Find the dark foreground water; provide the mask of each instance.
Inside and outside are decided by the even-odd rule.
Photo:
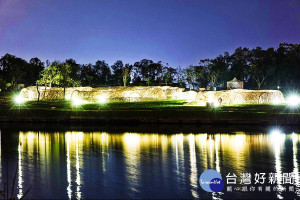
[[[7,129],[0,131],[1,148],[0,155],[0,191],[9,181],[9,191],[11,191],[13,179],[16,173],[16,181],[14,191],[14,196],[20,199],[31,186],[31,190],[25,198],[62,198],[66,199],[107,198],[117,199],[122,198],[171,198],[230,199],[236,198],[241,199],[251,198],[256,199],[299,199],[300,195],[299,174],[299,151],[300,135],[296,133],[287,133],[283,134],[279,132],[250,134],[246,132],[221,133],[213,134],[201,133],[179,134],[161,134],[151,133],[143,134],[131,132],[121,133],[95,132],[50,132],[14,131]],[[225,186],[221,193],[210,193],[203,190],[199,184],[199,177],[206,169],[216,169],[222,176]],[[227,180],[231,183],[235,180],[237,184],[227,184]],[[274,177],[271,173],[277,173]]]

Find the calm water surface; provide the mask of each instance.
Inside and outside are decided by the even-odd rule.
[[[279,199],[299,199],[300,195],[299,174],[299,149],[300,135],[296,133],[261,133],[251,134],[244,132],[209,134],[205,133],[175,134],[138,133],[78,132],[42,132],[1,130],[0,135],[1,144],[0,153],[0,186],[2,191],[7,181],[7,174],[10,186],[16,171],[16,187],[13,194],[20,199],[29,187],[33,187],[25,198],[62,198],[67,199],[106,198],[189,198],[212,199],[252,198]],[[265,187],[261,193],[257,187],[255,191],[227,191],[226,176],[231,173],[237,174],[237,186],[245,186],[241,182],[241,173],[252,173],[252,186],[260,186],[254,184],[254,173],[279,173],[278,178],[283,178],[281,174],[294,172],[296,174],[294,183],[289,185],[272,184],[271,191],[275,185],[281,190],[266,192]],[[221,193],[209,193],[203,190],[199,184],[199,177],[206,169],[216,169],[222,176],[225,186]],[[290,186],[294,186],[294,192],[288,192]],[[266,174],[266,183],[261,186],[268,186],[268,177]]]

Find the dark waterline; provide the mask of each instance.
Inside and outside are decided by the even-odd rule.
[[[230,199],[234,198],[243,199],[248,198],[283,199],[300,198],[299,176],[295,176],[298,182],[294,184],[295,192],[276,191],[272,192],[245,192],[239,191],[227,192],[226,176],[229,172],[238,175],[238,180],[241,173],[251,173],[254,177],[254,173],[287,173],[294,172],[299,175],[299,149],[300,135],[292,132],[280,133],[239,131],[217,132],[211,133],[207,132],[179,133],[160,134],[156,133],[118,132],[74,131],[21,131],[4,128],[0,133],[1,145],[0,164],[0,189],[2,190],[8,173],[10,186],[17,166],[17,177],[14,195],[20,199],[28,188],[33,187],[26,198],[70,198],[74,199],[89,198],[173,198]],[[198,181],[200,175],[207,169],[215,169],[221,173],[225,186],[221,193],[208,193],[201,188]]]

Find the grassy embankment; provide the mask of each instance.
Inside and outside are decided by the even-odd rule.
[[[300,111],[296,108],[291,109],[285,105],[247,105],[225,106],[218,108],[208,109],[204,107],[190,105],[182,101],[163,101],[141,102],[111,102],[103,104],[91,103],[78,106],[73,106],[71,102],[62,100],[52,101],[28,101],[21,105],[15,104],[11,98],[2,98],[0,100],[0,122],[46,122],[50,121],[55,122],[115,122],[154,123],[181,123],[218,124],[289,124],[298,125],[300,122]]]

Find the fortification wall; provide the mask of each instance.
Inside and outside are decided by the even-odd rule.
[[[198,105],[202,105],[202,106],[206,105],[206,102],[217,102],[220,97],[222,100],[222,105],[226,105],[247,104],[278,104],[285,103],[285,100],[283,94],[278,90],[253,90],[235,89],[235,90],[213,91],[209,91],[199,92],[196,97],[195,101]]]
[[[102,96],[111,101],[138,101],[157,100],[178,99],[182,99],[183,88],[174,87],[166,86],[161,87],[157,86],[149,87],[102,87],[96,88],[86,87],[82,87],[66,88],[65,95],[65,99],[71,99],[75,97],[92,102],[97,101],[97,97]],[[40,100],[49,100],[64,99],[64,92],[63,88],[51,88],[39,87],[40,96]],[[36,87],[32,86],[32,87],[23,88],[20,94],[24,98],[30,100],[38,100],[38,92]]]
[[[248,104],[277,103],[286,103],[283,94],[277,90],[245,90],[241,89],[218,91],[202,91],[198,92],[194,91],[186,91],[182,88],[166,86],[161,87],[159,86],[151,86],[149,87],[101,87],[99,88],[83,87],[66,88],[66,92],[65,99],[71,99],[75,97],[84,100],[92,102],[96,102],[99,96],[105,97],[108,101],[137,101],[160,100],[184,100],[193,104],[205,106],[207,102],[217,102],[220,97],[223,105]],[[63,88],[50,88],[39,87],[40,96],[40,100],[55,100],[64,98]],[[35,86],[22,89],[20,95],[27,100],[38,100],[38,92]]]

